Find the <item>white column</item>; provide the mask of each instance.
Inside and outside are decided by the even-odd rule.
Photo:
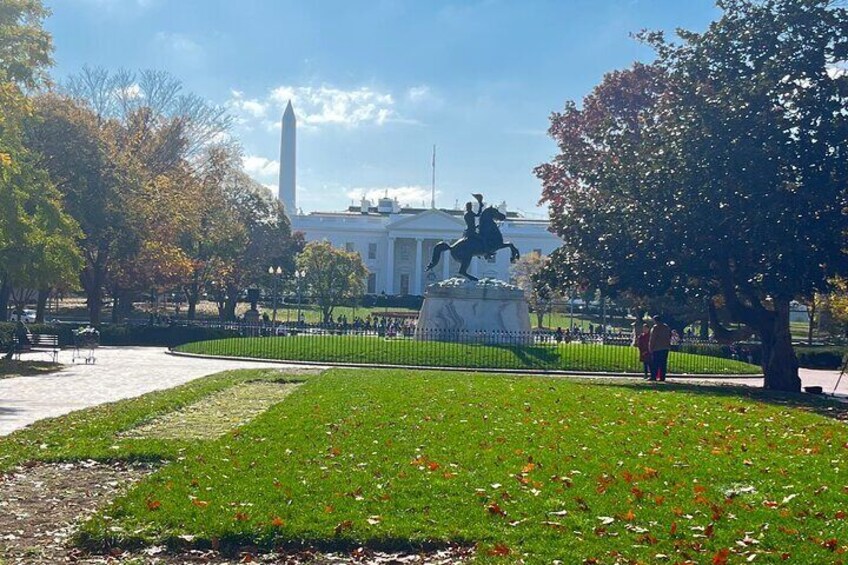
[[[386,266],[385,287],[385,291],[387,295],[393,295],[394,293],[395,245],[395,238],[389,236],[388,241],[388,245]]]
[[[422,251],[423,243],[423,238],[416,238],[416,250],[414,270],[415,278],[412,290],[412,294],[417,295],[422,295],[422,267],[423,255]]]
[[[451,258],[450,251],[444,251],[441,257],[443,272],[442,276],[442,280],[447,280],[450,276],[450,266]]]

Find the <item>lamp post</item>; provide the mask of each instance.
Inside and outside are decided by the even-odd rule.
[[[276,328],[277,304],[278,281],[283,272],[281,267],[277,266],[276,268],[272,267],[268,267],[268,274],[272,276],[273,281],[272,314],[272,328]]]
[[[297,287],[298,303],[297,310],[297,324],[300,325],[301,319],[301,314],[302,296],[301,292],[302,286],[302,282],[306,275],[306,270],[296,270],[294,274],[295,274],[296,283]]]

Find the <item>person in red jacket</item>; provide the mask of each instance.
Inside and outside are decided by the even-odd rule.
[[[649,350],[650,329],[648,324],[643,324],[642,327],[641,333],[635,336],[634,342],[634,346],[638,348],[640,361],[643,363],[644,375],[644,380],[649,380],[651,377],[651,354]]]
[[[671,329],[661,320],[660,316],[653,316],[654,324],[650,332],[649,345],[649,349],[651,353],[652,380],[665,381],[667,372],[667,365],[669,352],[671,344]]]

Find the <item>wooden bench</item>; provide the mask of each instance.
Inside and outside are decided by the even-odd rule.
[[[31,343],[23,344],[19,343],[17,337],[14,338],[13,345],[15,349],[15,354],[19,360],[22,353],[29,352],[43,352],[51,355],[53,363],[58,363],[59,343],[58,335],[46,334],[30,334],[30,339]]]

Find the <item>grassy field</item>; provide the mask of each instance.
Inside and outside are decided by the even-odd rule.
[[[177,349],[189,353],[303,361],[375,364],[400,364],[418,366],[493,368],[508,369],[552,369],[597,372],[621,372],[642,373],[642,367],[634,347],[591,344],[562,344],[558,346],[499,346],[371,337],[302,335],[293,337],[239,338],[189,343]],[[709,356],[672,352],[669,361],[669,373],[690,374],[760,374],[761,368],[743,362]]]
[[[177,405],[201,392],[257,376],[256,372],[211,377],[194,385],[88,412],[87,427],[66,427],[65,418],[41,425],[40,433],[53,431],[78,444],[68,456],[104,455],[96,446],[116,443],[114,457],[140,454],[175,459],[84,526],[79,539],[91,546],[170,542],[222,547],[310,543],[323,548],[385,547],[403,548],[451,542],[477,545],[479,561],[592,563],[667,562],[728,563],[759,562],[833,563],[848,549],[848,504],[845,497],[848,432],[843,423],[821,414],[841,415],[841,405],[801,404],[803,397],[780,397],[753,390],[564,380],[429,372],[335,370],[310,379],[287,398],[250,423],[220,439],[186,444],[115,439],[114,432],[153,409]],[[42,441],[29,429],[0,441],[0,454],[25,438]],[[110,416],[133,413],[114,426]],[[95,421],[102,421],[94,438]]]
[[[286,380],[278,371],[255,370],[226,372],[198,380],[170,390],[154,392],[140,397],[72,413],[60,418],[39,421],[23,430],[0,438],[0,474],[29,460],[54,461],[85,459],[106,460],[117,459],[147,461],[174,458],[192,443],[187,442],[124,438],[121,434],[160,415],[171,413],[210,395],[244,382],[259,380],[273,381]]]
[[[848,505],[845,494],[848,435],[845,406],[809,397],[776,395],[753,389],[572,380],[451,373],[337,369],[311,379],[256,419],[219,439],[189,441],[136,439],[125,432],[245,382],[281,380],[280,373],[265,370],[235,371],[203,378],[187,385],[37,423],[0,440],[0,471],[35,460],[122,459],[171,461],[83,526],[77,540],[90,547],[171,542],[223,547],[309,543],[321,548],[407,548],[453,542],[475,545],[480,562],[653,563],[837,562],[848,548]]]

